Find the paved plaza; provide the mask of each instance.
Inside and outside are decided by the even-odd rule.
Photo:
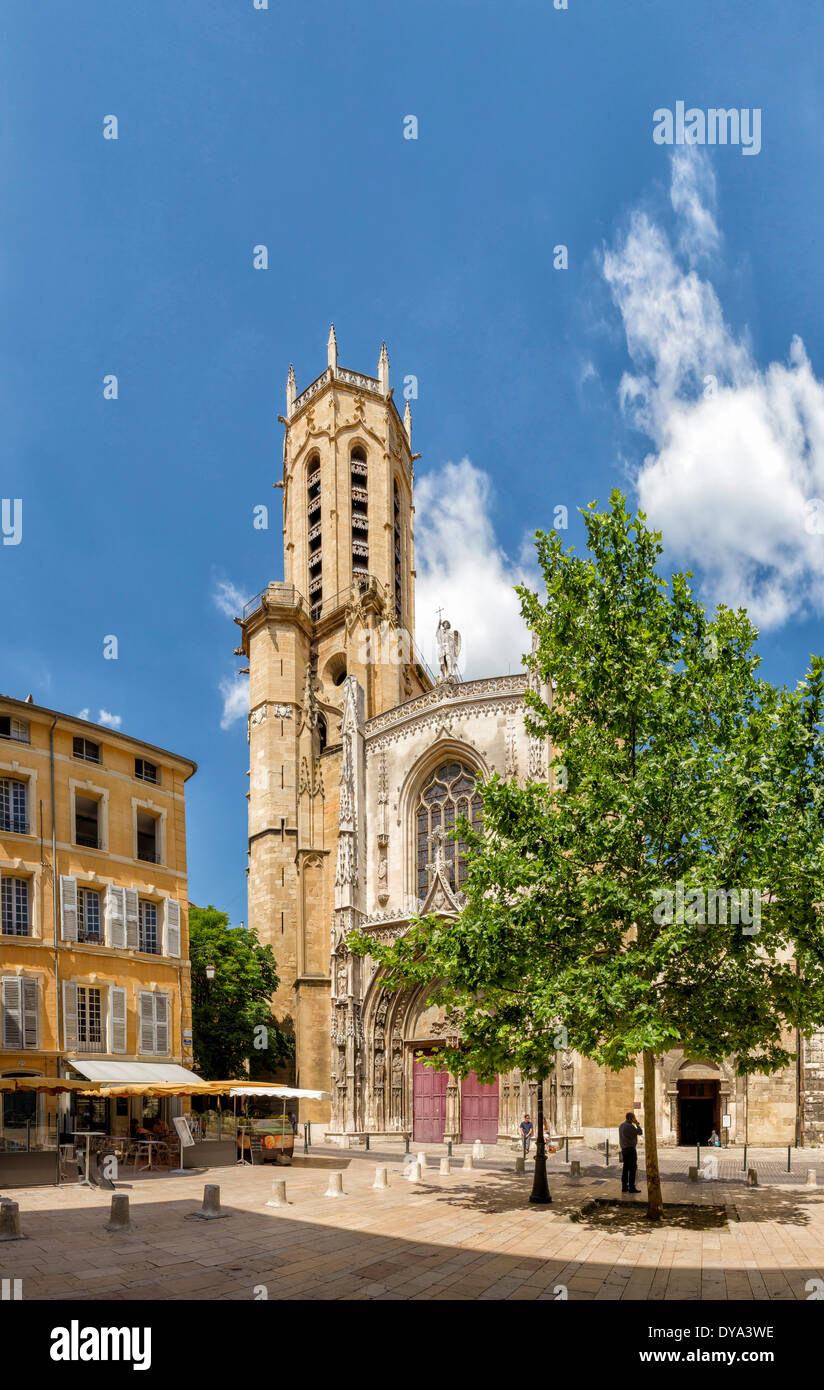
[[[314,1145],[309,1155],[296,1154],[292,1167],[228,1167],[174,1177],[124,1173],[117,1189],[129,1193],[134,1231],[106,1233],[111,1193],[76,1186],[16,1189],[2,1194],[19,1202],[24,1241],[0,1246],[0,1277],[21,1280],[23,1299],[138,1300],[202,1299],[493,1300],[808,1300],[818,1279],[824,1293],[824,1150],[792,1154],[793,1173],[786,1174],[786,1152],[750,1150],[748,1166],[758,1166],[760,1187],[747,1187],[739,1153],[720,1156],[719,1179],[689,1183],[687,1169],[696,1157],[683,1149],[662,1155],[665,1201],[726,1206],[729,1222],[720,1229],[696,1231],[674,1227],[651,1228],[644,1218],[645,1197],[623,1199],[636,1204],[639,1218],[620,1230],[605,1230],[587,1217],[569,1219],[592,1199],[619,1196],[619,1167],[592,1150],[570,1150],[582,1163],[581,1179],[570,1178],[562,1154],[549,1158],[552,1207],[529,1206],[530,1171],[516,1175],[514,1155],[492,1148],[471,1172],[461,1167],[468,1149],[456,1149],[451,1176],[440,1175],[438,1160],[447,1150],[427,1145],[429,1163],[421,1185],[405,1180],[403,1147],[349,1151]],[[219,1183],[225,1220],[194,1220],[206,1182]],[[273,1179],[286,1179],[289,1207],[268,1207]],[[344,1197],[325,1197],[331,1173],[341,1173]],[[389,1188],[373,1190],[376,1164],[388,1167]],[[808,1167],[818,1168],[818,1187],[804,1184]]]

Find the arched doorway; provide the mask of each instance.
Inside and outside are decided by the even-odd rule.
[[[720,1073],[713,1064],[686,1061],[677,1073],[677,1101],[678,1145],[693,1147],[706,1144],[712,1131],[720,1132],[721,1125],[720,1106]]]

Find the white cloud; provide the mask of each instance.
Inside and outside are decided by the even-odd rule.
[[[219,686],[221,695],[223,699],[223,708],[221,720],[221,729],[229,729],[232,724],[247,716],[249,707],[249,696],[248,677],[237,675],[221,680]]]
[[[239,615],[249,596],[234,585],[231,581],[219,580],[216,584],[212,597],[216,606],[225,616],[232,617]]]
[[[513,586],[522,581],[538,587],[537,567],[511,561],[497,543],[490,515],[492,485],[489,476],[465,458],[457,464],[450,462],[416,481],[415,545],[417,574],[416,591],[416,640],[430,666],[436,670],[435,641],[439,607],[463,639],[458,663],[465,678],[499,674],[522,669],[522,657],[531,645]]]
[[[107,727],[114,729],[120,729],[123,718],[119,715],[114,715],[104,709],[100,709],[97,720],[92,720],[89,706],[77,712],[76,718],[89,722],[95,722]]]
[[[667,558],[696,567],[708,601],[747,606],[754,620],[765,627],[779,625],[811,608],[824,611],[824,538],[814,499],[824,498],[824,387],[815,377],[801,339],[793,338],[787,360],[759,369],[747,341],[729,328],[713,285],[695,271],[694,261],[719,245],[704,152],[686,151],[674,160],[671,198],[678,225],[677,252],[663,229],[644,213],[634,213],[625,237],[603,256],[603,273],[621,314],[634,372],[623,377],[618,395],[629,418],[655,445],[635,477],[639,500],[652,525],[663,531]]]

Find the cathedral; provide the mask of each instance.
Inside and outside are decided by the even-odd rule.
[[[426,990],[389,993],[372,958],[352,956],[345,939],[355,926],[384,944],[400,937],[414,914],[459,912],[464,872],[461,849],[447,834],[459,815],[478,820],[477,775],[530,779],[547,777],[551,750],[526,732],[524,721],[525,672],[463,681],[459,668],[460,638],[444,616],[437,627],[438,671],[431,672],[415,648],[414,454],[409,403],[400,414],[390,386],[387,347],[381,347],[376,378],[338,366],[335,328],[331,328],[326,369],[300,394],[292,367],[287,380],[282,472],[284,580],[270,582],[237,617],[250,678],[249,743],[248,922],[274,951],[281,983],[272,1010],[296,1038],[291,1084],[331,1092],[330,1102],[301,1102],[301,1118],[317,1122],[340,1144],[362,1142],[364,1134],[406,1136],[420,1142],[512,1139],[523,1113],[536,1114],[536,1086],[514,1071],[489,1085],[423,1067],[422,1056],[443,1042],[449,1028],[439,1008],[426,1006]],[[773,1077],[736,1078],[733,1069],[671,1051],[658,1059],[658,1132],[663,1144],[704,1142],[712,1129],[726,1130],[730,1143],[824,1142],[824,1038],[804,1042],[798,1064]],[[552,1135],[602,1144],[629,1110],[642,1110],[641,1066],[613,1074],[566,1048],[543,1090]]]

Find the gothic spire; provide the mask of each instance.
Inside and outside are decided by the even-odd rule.
[[[378,366],[378,377],[382,394],[387,396],[389,389],[389,361],[387,349],[385,341],[383,341],[381,347]]]
[[[331,368],[337,368],[337,344],[334,323],[330,324],[330,331],[327,345],[328,353],[328,366]]]

